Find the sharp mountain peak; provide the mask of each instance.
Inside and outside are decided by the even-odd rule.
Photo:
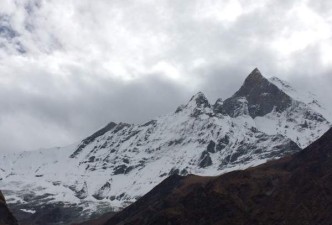
[[[258,89],[266,88],[271,85],[273,85],[268,79],[264,77],[260,71],[256,68],[248,75],[239,91],[235,93],[235,95],[248,94],[253,90],[251,89],[255,89],[260,88]]]
[[[258,68],[256,68],[248,75],[247,79],[260,79],[264,78],[264,77]]]
[[[227,113],[232,116],[237,115],[233,113],[240,105],[243,109],[243,104],[238,104],[240,100],[242,103],[244,97],[247,102],[248,112],[251,117],[254,118],[258,116],[263,116],[275,110],[279,113],[290,106],[292,101],[292,98],[263,76],[259,70],[256,67],[248,76],[241,87],[231,98],[227,99],[224,103],[224,107]]]

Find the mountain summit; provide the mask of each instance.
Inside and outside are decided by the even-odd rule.
[[[23,208],[37,211],[31,217],[38,220],[38,215],[45,214],[45,210],[51,210],[55,203],[61,204],[65,201],[63,213],[71,212],[71,214],[47,218],[61,220],[82,213],[82,216],[88,216],[98,208],[100,212],[107,210],[111,207],[114,212],[135,201],[145,194],[168,176],[193,174],[205,176],[215,176],[232,170],[243,169],[260,164],[272,159],[278,158],[298,152],[312,143],[331,127],[330,122],[309,104],[292,97],[291,89],[281,85],[275,79],[269,80],[262,76],[256,68],[247,78],[240,89],[231,98],[224,100],[219,99],[212,106],[203,93],[199,92],[191,98],[187,104],[181,106],[173,113],[159,117],[143,124],[111,123],[83,140],[78,144],[44,151],[26,152],[0,156],[0,185],[13,201],[11,204],[19,210]],[[43,207],[48,203],[50,207]],[[47,221],[54,223],[59,221]]]
[[[192,105],[194,105],[199,108],[203,108],[210,107],[210,105],[207,98],[206,97],[202,92],[199,92],[193,96],[192,97],[188,103],[187,106]]]
[[[245,83],[248,82],[259,82],[259,81],[264,79],[263,75],[261,73],[258,68],[255,68],[248,76],[245,81]]]
[[[211,105],[206,97],[202,92],[198,92],[198,93],[191,97],[191,98],[187,104],[185,105],[180,106],[176,111],[176,113],[183,111],[189,112],[190,115],[194,117],[196,117],[203,114],[207,114],[212,113]]]
[[[263,116],[275,110],[277,112],[281,112],[288,108],[292,104],[292,99],[285,93],[263,76],[256,67],[249,75],[240,89],[230,98],[225,101],[224,106],[226,113],[232,116],[235,116],[234,112],[237,110],[240,104],[237,103],[242,102],[244,98],[247,102],[247,108],[249,115],[253,118],[259,116]]]

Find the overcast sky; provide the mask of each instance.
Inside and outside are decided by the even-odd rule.
[[[78,141],[111,121],[120,122],[140,123],[175,110],[177,106],[188,101],[191,96],[199,91],[203,91],[212,103],[219,97],[226,98],[233,94],[240,86],[247,75],[257,66],[266,77],[277,76],[302,88],[314,90],[327,104],[332,93],[332,0],[236,0],[232,1],[190,0],[54,0],[0,0],[0,152],[28,150],[66,145]]]

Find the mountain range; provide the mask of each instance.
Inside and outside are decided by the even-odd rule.
[[[141,124],[116,123],[112,122],[80,142],[69,146],[44,150],[0,155],[0,185],[7,198],[8,204],[21,222],[31,224],[63,224],[77,218],[83,219],[110,211],[118,211],[138,200],[167,177],[178,179],[179,175],[184,176],[190,174],[205,176],[215,176],[231,171],[251,167],[301,151],[320,137],[331,127],[332,116],[312,94],[298,91],[289,84],[277,78],[266,79],[257,68],[251,72],[237,92],[231,97],[225,100],[219,99],[212,105],[201,91],[193,96],[188,103],[180,106],[172,113]]]

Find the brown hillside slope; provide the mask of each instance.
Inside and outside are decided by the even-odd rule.
[[[15,218],[12,214],[7,207],[5,199],[1,191],[0,192],[0,225],[16,225],[18,224],[16,219]]]

